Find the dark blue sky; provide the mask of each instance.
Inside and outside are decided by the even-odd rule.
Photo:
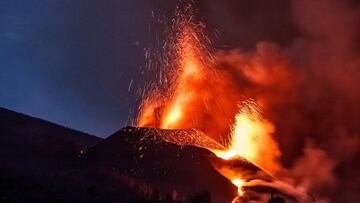
[[[1,62],[0,85],[0,106],[42,118],[67,126],[101,136],[105,136],[125,125],[129,115],[129,111],[133,106],[134,93],[127,90],[131,79],[136,80],[140,71],[139,67],[144,63],[143,50],[147,42],[146,26],[151,9],[142,1],[125,1],[53,0],[49,1],[35,0],[5,0],[0,2],[0,58]]]
[[[150,44],[154,44],[158,34],[162,33],[163,27],[154,25],[151,15],[152,11],[159,15],[171,15],[176,1],[160,0],[102,0],[0,0],[0,106],[47,120],[99,136],[105,137],[122,127],[136,114],[138,103],[136,93],[137,88],[142,86],[147,79],[140,74],[141,70],[145,63],[143,50]],[[230,43],[232,47],[252,48],[257,41],[267,39],[282,41],[290,37],[277,34],[274,30],[287,29],[286,12],[279,12],[285,5],[282,0],[275,4],[255,4],[250,1],[221,3],[209,0],[202,0],[196,5],[212,31],[216,29],[221,33],[222,38],[219,43],[226,48]],[[133,80],[133,88],[128,92],[129,82]],[[269,15],[265,18],[261,18],[262,13]],[[288,34],[292,32],[279,32]]]

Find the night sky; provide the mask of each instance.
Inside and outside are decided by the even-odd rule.
[[[152,15],[171,18],[177,1],[115,0],[100,1],[92,0],[1,0],[0,5],[0,106],[47,120],[102,137],[106,137],[131,121],[136,114],[139,102],[136,90],[144,85],[151,77],[141,75],[141,71],[145,65],[144,49],[159,41],[159,36],[165,28],[155,23],[156,19]],[[289,21],[289,4],[284,1],[265,1],[255,4],[250,1],[229,1],[225,3],[207,0],[197,2],[195,6],[202,18],[208,25],[210,36],[217,32],[221,36],[213,43],[220,48],[237,47],[244,49],[252,49],[258,40],[271,40],[283,45],[296,34]],[[133,85],[128,92],[131,79]]]
[[[139,68],[144,62],[143,49],[146,45],[146,27],[150,10],[144,2],[136,1],[93,1],[53,0],[49,1],[31,0],[5,0],[0,2],[0,64],[1,68],[0,79],[0,106],[42,118],[63,125],[101,136],[105,136],[125,125],[129,115],[129,109],[134,108],[132,94],[127,89],[132,78],[136,81],[139,73]]]

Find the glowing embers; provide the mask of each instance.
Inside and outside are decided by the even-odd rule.
[[[193,125],[189,118],[189,115],[195,115],[193,113],[197,107],[207,102],[202,100],[207,96],[200,92],[207,86],[206,80],[208,80],[208,72],[207,68],[210,64],[209,55],[206,44],[209,42],[203,34],[203,28],[200,23],[193,22],[193,15],[191,5],[181,10],[176,11],[176,17],[174,20],[171,33],[163,47],[165,57],[160,58],[161,64],[161,72],[165,72],[166,83],[162,83],[149,91],[148,95],[142,102],[139,116],[137,122],[137,126],[142,127],[153,127],[165,129],[180,129],[198,127]],[[199,115],[203,112],[199,109]],[[194,120],[198,120],[196,117]]]
[[[162,113],[160,124],[160,128],[167,129],[172,129],[182,127],[184,122],[182,119],[189,115],[183,115],[188,113],[190,105],[196,101],[194,100],[199,100],[199,96],[197,91],[197,84],[204,79],[205,74],[202,70],[204,66],[202,59],[202,50],[200,49],[201,45],[196,28],[191,27],[194,25],[183,25],[183,29],[178,36],[177,42],[174,44],[176,52],[175,53],[175,62],[177,62],[178,67],[174,74],[172,92],[170,92],[170,98],[164,105],[164,110]]]

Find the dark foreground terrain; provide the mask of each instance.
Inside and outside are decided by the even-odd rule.
[[[182,146],[165,142],[159,131],[129,127],[121,129],[106,139],[103,139],[67,128],[42,120],[0,108],[0,202],[230,202],[235,195],[236,189],[229,181],[218,173],[207,160],[215,158],[213,154],[204,149],[191,146]]]

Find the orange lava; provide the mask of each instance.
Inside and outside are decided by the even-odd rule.
[[[228,160],[236,157],[237,156],[245,158],[269,173],[270,175],[277,170],[277,158],[280,154],[277,144],[272,138],[272,134],[275,129],[272,123],[261,118],[256,104],[252,100],[245,102],[240,107],[239,113],[235,117],[235,122],[232,127],[230,138],[230,142],[227,146],[227,150],[223,151],[215,150],[211,150],[219,157]]]

